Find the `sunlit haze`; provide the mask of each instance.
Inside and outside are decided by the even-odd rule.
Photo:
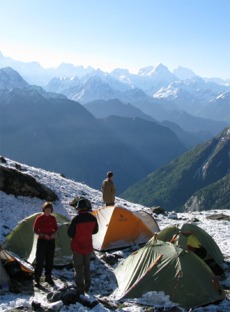
[[[179,66],[189,68],[202,77],[209,77],[230,78],[230,42],[229,38],[230,28],[230,0],[67,0],[0,0],[0,50],[4,56],[25,62],[32,61],[38,62],[44,67],[56,67],[62,63],[71,63],[75,65],[91,66],[108,72],[116,68],[127,68],[131,72],[135,73],[141,68],[149,66],[156,66],[161,63],[168,67],[171,71]]]

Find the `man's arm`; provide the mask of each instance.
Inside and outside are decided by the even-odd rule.
[[[96,217],[95,219],[95,226],[92,234],[96,234],[98,232],[99,228],[98,223]]]
[[[68,235],[70,238],[74,238],[74,237],[76,233],[76,219],[74,218],[71,222],[69,227],[67,231]]]

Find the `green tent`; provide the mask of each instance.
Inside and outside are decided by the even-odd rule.
[[[137,298],[150,291],[163,291],[165,295],[169,295],[171,301],[180,305],[185,308],[192,308],[212,303],[224,299],[225,295],[223,290],[216,277],[209,267],[195,254],[189,251],[180,248],[168,242],[151,239],[144,247],[133,253],[120,264],[114,271],[118,284],[117,294],[119,299],[126,298]]]
[[[175,244],[183,249],[192,251],[198,255],[202,259],[206,262],[216,275],[220,275],[224,273],[223,261],[224,261],[223,255],[220,249],[214,240],[207,232],[196,225],[192,224],[185,223],[180,229],[175,226],[170,226],[161,231],[157,235],[157,240],[168,241]]]
[[[33,231],[33,224],[37,216],[42,213],[36,213],[22,220],[6,238],[3,244],[4,248],[16,254],[21,258],[26,260],[31,263],[33,263],[35,259],[37,236]],[[72,254],[70,246],[70,238],[68,237],[67,230],[70,221],[63,215],[56,213],[52,213],[56,218],[58,225],[58,230],[56,234],[55,245],[56,245],[55,250],[54,265],[64,265],[68,264],[72,262]]]

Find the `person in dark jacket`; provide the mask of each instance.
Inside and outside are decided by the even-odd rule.
[[[106,206],[110,206],[115,204],[115,197],[116,191],[115,186],[113,180],[113,172],[109,171],[107,174],[107,178],[104,180],[103,180],[101,188],[103,200],[105,202]]]
[[[43,214],[40,215],[35,219],[33,227],[34,233],[38,235],[36,254],[35,280],[38,285],[40,284],[40,278],[42,274],[43,269],[45,266],[45,281],[49,283],[50,285],[54,285],[54,282],[51,276],[53,265],[55,246],[55,234],[58,229],[56,218],[51,214],[53,211],[53,206],[51,202],[46,202],[42,208]]]
[[[71,239],[71,247],[73,255],[73,262],[75,273],[75,281],[77,288],[78,295],[80,295],[88,292],[91,284],[90,260],[93,249],[92,239],[92,235],[98,233],[98,225],[96,217],[91,214],[90,212],[92,209],[90,201],[86,199],[80,199],[78,202],[76,209],[77,209],[78,213],[72,220],[68,229],[68,235]]]

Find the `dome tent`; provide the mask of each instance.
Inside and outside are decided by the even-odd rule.
[[[159,227],[157,223],[153,217],[149,214],[143,211],[132,211],[120,206],[106,206],[93,211],[93,215],[96,216],[99,226],[99,230],[97,234],[93,235],[93,245],[94,249],[99,250],[109,250],[127,247],[137,244],[141,244],[145,243],[157,232],[159,232]]]
[[[29,263],[33,263],[35,259],[37,236],[33,231],[33,224],[37,216],[42,213],[35,213],[20,221],[20,222],[12,231],[6,238],[3,245],[6,249],[13,252],[23,259],[27,259]],[[69,224],[69,220],[64,215],[57,213],[52,213],[56,218],[58,225],[58,230],[56,234],[55,243],[55,250],[54,265],[65,265],[71,263],[72,259],[72,254],[70,246],[70,239],[67,234],[67,228]]]
[[[216,275],[221,275],[224,271],[223,263],[224,259],[222,253],[220,249],[214,240],[207,232],[196,225],[187,223],[184,223],[181,228],[174,226],[170,226],[164,229],[157,234],[157,239],[164,241],[168,241],[177,245],[177,246],[187,250],[193,251],[195,253],[211,268]]]
[[[219,301],[224,299],[225,295],[223,290],[216,277],[209,267],[195,254],[189,251],[180,248],[168,242],[151,239],[145,246],[132,254],[123,261],[114,271],[118,284],[118,288],[116,294],[118,299],[133,298],[141,297],[144,293],[152,291],[163,291],[165,295],[169,295],[171,301],[178,304],[187,309],[193,308]]]

